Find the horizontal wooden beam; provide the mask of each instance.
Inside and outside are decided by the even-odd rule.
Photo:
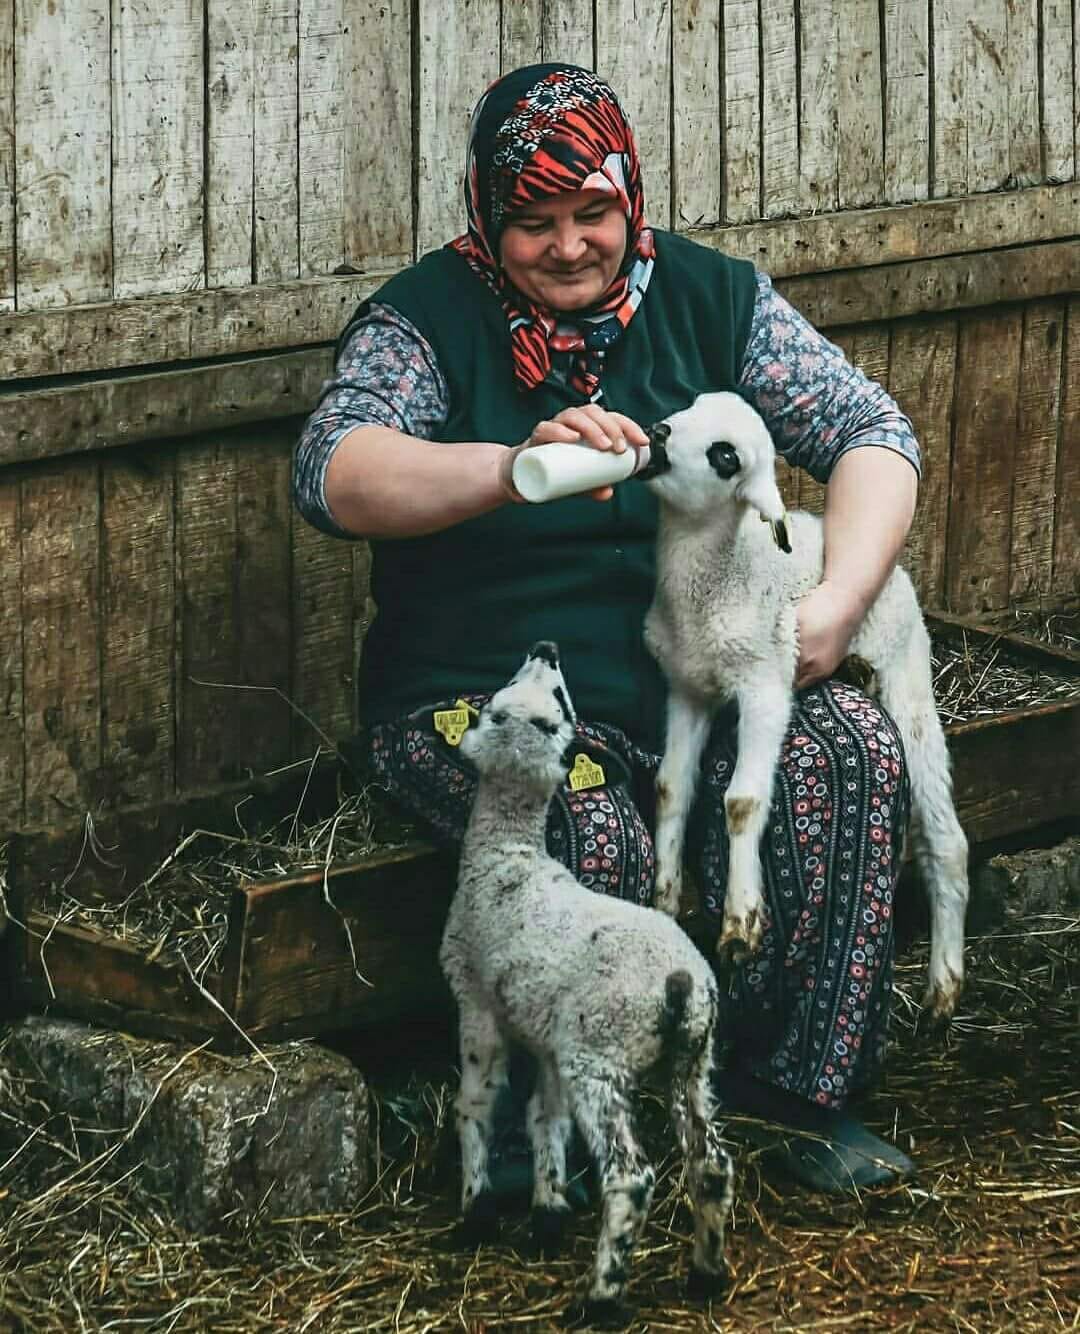
[[[903,205],[841,212],[689,232],[694,239],[736,257],[748,259],[775,278],[942,257],[1080,236],[1080,181],[1063,184]]]
[[[334,341],[355,305],[376,290],[391,273],[329,277],[271,285],[206,290],[135,300],[0,315],[0,381],[113,370],[309,346]],[[702,243],[751,260],[776,279],[960,255],[1074,237],[1080,234],[1080,182],[1008,192],[695,231],[689,234]]]
[[[151,373],[88,380],[58,387],[0,394],[0,466],[24,463],[310,412],[333,362],[331,348],[323,347]]]
[[[308,348],[157,370],[0,391],[0,467],[310,412],[332,365],[331,342]],[[1080,290],[1080,238],[1002,250],[783,279],[776,287],[816,325],[823,329],[1035,299]]]
[[[775,284],[778,290],[817,327],[826,329],[843,325],[886,321],[907,316],[941,313],[1066,294],[1080,290],[1080,238],[1003,250],[782,279]]]

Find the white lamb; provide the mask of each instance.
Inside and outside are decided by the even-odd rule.
[[[710,1082],[719,1003],[713,970],[669,916],[585,889],[544,848],[548,804],[572,757],[576,723],[554,644],[539,643],[518,672],[486,705],[460,745],[479,773],[479,784],[462,848],[458,888],[449,913],[440,958],[460,1011],[461,1079],[456,1111],[461,1148],[463,1224],[471,1241],[490,1235],[496,1220],[488,1173],[488,1146],[494,1100],[506,1078],[509,1041],[521,1043],[535,1055],[539,1074],[526,1119],[534,1155],[533,1232],[543,1246],[557,1241],[570,1206],[566,1198],[566,1153],[572,1122],[576,1122],[597,1170],[602,1198],[602,1224],[585,1314],[590,1321],[617,1314],[627,1281],[630,1256],[646,1219],[655,1179],[633,1130],[632,1093],[642,1076],[658,1067],[670,1081],[670,1115],[685,1159],[696,1224],[691,1289],[702,1296],[724,1286],[724,1234],[732,1198],[732,1163],[712,1123],[714,1100]]]
[[[775,449],[759,413],[736,393],[712,393],[652,429],[661,471],[648,483],[660,500],[656,594],[646,620],[645,640],[667,676],[670,692],[665,752],[658,778],[657,906],[674,915],[679,907],[685,829],[712,717],[721,702],[738,701],[737,761],[724,801],[730,844],[727,889],[718,950],[731,959],[760,947],[763,903],[759,845],[767,821],[774,777],[791,712],[798,651],[796,605],[822,579],[823,543],[821,519],[801,511],[786,515],[775,479]],[[946,743],[933,698],[929,641],[911,582],[900,568],[893,572],[853,639],[850,650],[874,667],[882,703],[895,721],[905,746],[911,786],[913,847],[931,899],[931,959],[925,1003],[934,1019],[947,1019],[954,1010],[963,980],[964,920],[968,895],[967,844],[954,810]]]

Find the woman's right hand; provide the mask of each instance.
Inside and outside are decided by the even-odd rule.
[[[512,469],[517,456],[524,450],[541,444],[556,443],[572,443],[621,454],[628,448],[636,449],[648,444],[648,435],[634,420],[621,413],[610,411],[593,404],[566,408],[553,418],[540,421],[522,444],[507,451],[501,470],[501,476],[505,490],[512,499],[521,501],[512,481]],[[598,500],[609,500],[613,494],[613,486],[605,485],[586,493]]]

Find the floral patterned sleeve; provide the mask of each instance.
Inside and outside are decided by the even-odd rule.
[[[919,473],[922,459],[911,423],[885,389],[849,362],[840,349],[826,339],[774,289],[768,276],[758,271],[756,300],[739,386],[762,415],[771,431],[778,450],[790,464],[802,467],[820,482],[826,482],[840,455],[865,444],[887,447],[903,455]]]
[[[372,304],[366,316],[355,328],[338,357],[334,376],[324,384],[319,402],[306,423],[294,456],[293,493],[296,505],[306,519],[321,530],[336,536],[352,536],[335,521],[325,498],[325,475],[330,458],[341,439],[353,428],[366,424],[384,425],[418,438],[431,439],[448,418],[448,390],[430,344],[409,321],[388,305]]]

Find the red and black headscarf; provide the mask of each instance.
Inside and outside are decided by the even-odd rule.
[[[641,302],[651,276],[655,254],[652,233],[645,224],[639,162],[632,131],[610,86],[589,71],[570,64],[539,64],[516,70],[492,84],[473,112],[465,184],[468,232],[449,243],[490,286],[504,306],[510,331],[515,375],[522,388],[533,389],[550,374],[552,352],[572,352],[571,385],[588,399],[597,398],[605,351],[618,340]],[[499,262],[499,239],[508,214],[533,202],[585,189],[600,189],[620,199],[628,221],[628,247],[619,273],[597,303],[585,311],[557,313],[531,302],[508,281]]]

